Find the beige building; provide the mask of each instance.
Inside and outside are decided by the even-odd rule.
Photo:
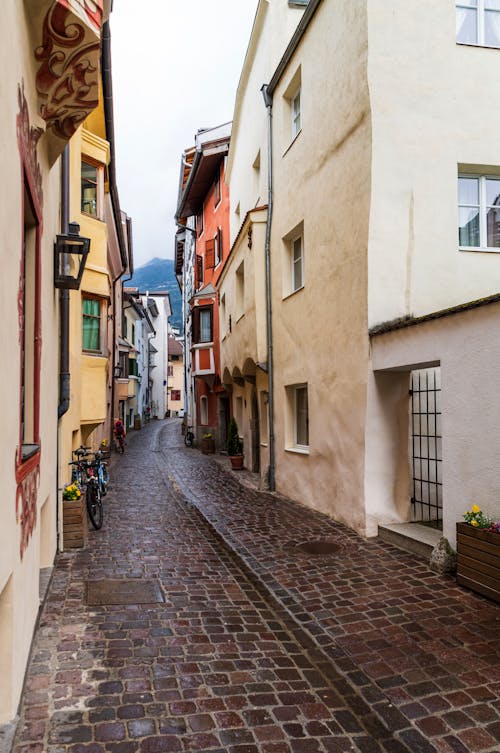
[[[167,381],[167,414],[170,416],[178,416],[184,411],[184,365],[183,348],[181,340],[169,334],[168,339],[168,358]]]
[[[472,502],[500,514],[493,492],[499,483],[500,433],[493,430],[497,415],[490,363],[496,363],[497,338],[493,322],[498,281],[500,158],[497,133],[500,110],[491,93],[500,65],[500,40],[492,41],[496,28],[482,5],[466,12],[460,3],[434,5],[432,25],[425,7],[415,0],[404,4],[366,0],[328,2],[312,0],[273,70],[266,69],[275,39],[270,32],[272,15],[287,4],[271,1],[260,5],[238,89],[228,170],[232,207],[232,252],[220,282],[221,316],[227,326],[221,350],[226,379],[233,387],[233,410],[240,415],[248,466],[258,470],[256,434],[259,438],[261,478],[268,466],[277,490],[328,514],[367,535],[376,535],[379,524],[396,524],[411,520],[434,523],[454,543],[456,522]],[[269,185],[266,122],[271,124],[272,171]],[[266,303],[266,229],[269,249],[270,310]],[[473,38],[472,13],[480,36]],[[259,90],[265,82],[266,108]],[[485,297],[488,303],[478,308],[474,302]],[[271,330],[264,322],[271,309]],[[477,347],[489,342],[489,353]]]
[[[4,178],[0,214],[2,261],[2,340],[7,367],[3,372],[4,410],[0,454],[3,459],[0,488],[2,522],[0,540],[0,725],[9,721],[16,715],[41,594],[40,578],[52,564],[58,543],[57,425],[63,397],[60,393],[59,364],[59,339],[62,320],[60,298],[55,286],[54,243],[68,232],[69,206],[61,187],[70,165],[67,151],[60,157],[74,132],[97,104],[101,28],[109,13],[109,3],[76,4],[53,0],[4,0],[0,30],[0,57],[3,65],[0,80],[0,159]],[[71,65],[85,49],[89,65],[85,72],[85,94],[72,82],[81,81],[81,71]],[[59,27],[57,33],[52,22],[57,14]],[[80,94],[78,108],[74,107],[77,90]]]

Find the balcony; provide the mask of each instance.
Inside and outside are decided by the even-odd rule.
[[[191,349],[192,355],[192,365],[193,369],[192,373],[194,377],[200,377],[209,384],[213,383],[215,376],[215,366],[213,342],[203,343],[194,344]]]

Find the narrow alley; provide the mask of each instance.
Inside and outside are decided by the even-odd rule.
[[[14,753],[159,753],[166,751],[250,753],[377,753],[459,753],[500,751],[500,607],[457,587],[453,578],[431,573],[425,562],[377,541],[364,541],[348,529],[280,497],[254,491],[220,466],[220,461],[183,446],[179,420],[155,421],[130,436],[126,454],[114,458],[103,529],[90,532],[88,548],[59,555],[35,636],[14,749]],[[328,554],[307,553],[308,545],[321,543],[332,546]]]

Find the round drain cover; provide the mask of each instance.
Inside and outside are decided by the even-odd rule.
[[[316,555],[336,554],[340,551],[341,547],[340,545],[330,541],[310,541],[299,544],[297,548],[306,553]]]

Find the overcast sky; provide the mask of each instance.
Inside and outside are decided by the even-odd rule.
[[[194,144],[194,135],[199,128],[213,126],[232,120],[235,94],[257,6],[257,0],[179,0],[150,0],[146,5],[133,0],[115,0],[110,20],[112,47],[113,82],[117,178],[121,207],[132,217],[135,269],[154,257],[173,258],[175,224],[173,218],[176,206],[181,154],[184,149]]]

